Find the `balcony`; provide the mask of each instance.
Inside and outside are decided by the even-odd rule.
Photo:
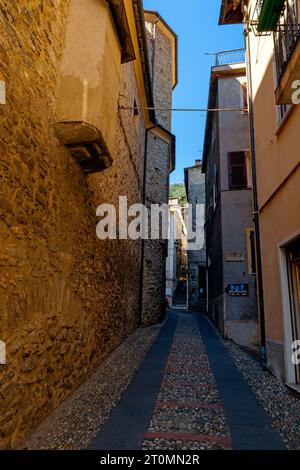
[[[275,92],[276,103],[279,105],[287,105],[292,104],[292,96],[295,90],[293,83],[300,79],[300,35],[299,12],[298,10],[299,0],[257,0],[255,12],[254,16],[251,21],[251,25],[255,35],[260,36],[273,34],[277,76],[277,88]]]
[[[221,7],[219,22],[219,25],[232,24],[239,24],[243,22],[243,4],[242,0],[222,0]]]
[[[292,85],[296,81],[300,79],[300,33],[299,14],[296,0],[289,0],[286,4],[285,9],[274,32],[275,56],[276,60],[278,84],[275,94],[277,105],[292,104],[292,96],[295,90]]]
[[[216,53],[216,61],[215,66],[223,66],[233,64],[245,63],[245,50],[246,49],[242,48],[241,49],[237,49],[225,51],[220,52]]]

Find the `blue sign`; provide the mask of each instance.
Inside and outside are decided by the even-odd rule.
[[[230,284],[226,287],[225,291],[228,296],[235,297],[248,297],[249,295],[249,285],[247,284]]]

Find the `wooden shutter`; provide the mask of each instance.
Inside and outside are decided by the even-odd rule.
[[[229,185],[229,189],[247,189],[247,180],[246,157],[246,152],[229,152],[228,155],[228,165]]]

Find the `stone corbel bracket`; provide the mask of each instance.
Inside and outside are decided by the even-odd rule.
[[[94,173],[102,171],[108,168],[112,165],[112,159],[100,131],[94,126],[85,122],[60,122],[55,125],[55,131],[60,142],[68,148],[72,156],[80,165],[84,172],[89,173]]]

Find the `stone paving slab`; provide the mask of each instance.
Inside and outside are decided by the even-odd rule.
[[[222,408],[214,409],[206,409],[201,407],[188,408],[181,405],[176,408],[174,406],[172,409],[159,406],[156,410],[155,416],[152,419],[152,424],[149,431],[154,432],[175,432],[190,433],[191,428],[194,434],[200,435],[204,434],[207,436],[213,436],[216,429],[220,435],[225,434],[226,424],[226,419]],[[174,413],[176,413],[176,420],[174,420]],[[212,422],[215,426],[210,426]]]
[[[108,421],[97,437],[93,448],[114,450],[118,449],[175,450],[284,449],[283,442],[272,426],[272,421],[258,401],[226,352],[222,342],[214,329],[206,319],[183,313],[171,315],[168,322],[133,382],[126,391],[120,403],[112,413]],[[174,321],[178,316],[178,324],[170,328],[170,319]],[[153,357],[157,357],[159,350],[160,361],[157,365]]]
[[[144,449],[180,450],[185,449],[199,450],[218,449],[232,449],[232,444],[223,407],[200,334],[197,322],[193,315],[185,314],[180,314],[163,381],[152,420],[143,445]]]
[[[207,440],[207,439],[203,441],[199,440],[193,440],[181,439],[173,437],[172,439],[168,438],[153,438],[153,436],[149,439],[145,439],[143,446],[143,450],[149,451],[158,450],[168,450],[172,451],[185,450],[191,451],[214,450],[228,450],[228,445],[220,442],[214,442]]]
[[[235,450],[284,450],[285,446],[278,432],[274,429],[272,421],[245,380],[232,359],[229,355],[220,337],[212,325],[207,318],[200,315],[197,319],[207,352],[212,369],[224,407]]]
[[[89,447],[93,439],[108,417],[112,408],[117,404],[124,390],[131,381],[134,374],[149,350],[161,329],[161,325],[138,329],[124,341],[122,345],[115,350],[80,387],[57,408],[35,431],[20,447],[21,449],[44,450],[52,449],[67,450],[80,450]]]
[[[140,367],[132,381],[125,391],[119,403],[112,411],[110,416],[105,424],[94,440],[91,448],[95,450],[136,450],[140,449],[154,409],[157,395],[159,391],[164,374],[166,364],[177,323],[177,315],[170,314],[165,324],[147,356]]]
[[[288,389],[280,380],[268,371],[262,370],[260,363],[256,358],[230,341],[225,341],[224,343],[231,357],[241,372],[243,376],[272,420],[273,425],[281,436],[286,446],[290,450],[300,450],[300,401],[299,397]],[[240,414],[241,425],[243,421],[243,413],[241,409]]]
[[[27,443],[26,448],[41,449],[79,449],[88,448],[93,440],[92,448],[100,450],[222,450],[279,450],[285,448],[283,441],[273,426],[273,421],[249,386],[227,351],[223,341],[206,317],[200,317],[186,312],[172,311],[157,337],[158,328],[137,331],[100,367],[99,371],[92,377],[46,421]],[[143,357],[148,348],[149,353]],[[296,410],[295,402],[291,401]]]

